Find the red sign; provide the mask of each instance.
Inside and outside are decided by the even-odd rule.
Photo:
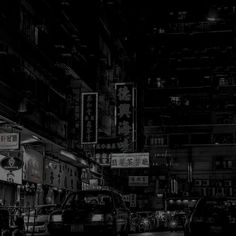
[[[91,93],[82,93],[82,106],[81,131],[81,144],[93,144],[97,143],[97,135],[98,107],[98,93],[94,92],[89,92]]]

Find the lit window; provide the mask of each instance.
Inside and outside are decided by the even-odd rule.
[[[180,104],[181,106],[181,100],[179,96],[171,96],[170,99],[171,103],[179,106]]]

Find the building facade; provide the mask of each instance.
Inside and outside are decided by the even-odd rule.
[[[235,196],[235,162],[234,158],[235,142],[235,25],[235,6],[229,3],[213,6],[207,10],[205,15],[198,14],[197,16],[187,11],[169,12],[169,21],[158,28],[152,40],[152,51],[146,64],[146,90],[144,94],[144,150],[150,151],[153,168],[157,174],[157,182],[163,182],[162,187],[157,188],[157,193],[162,193],[168,198],[178,197],[182,199],[188,197],[213,195]]]
[[[99,158],[96,162],[95,154],[96,146],[100,137],[112,138],[116,135],[114,125],[114,83],[124,80],[124,65],[125,61],[122,57],[125,51],[117,36],[112,35],[105,20],[109,5],[105,2],[95,1],[93,7],[95,14],[91,18],[88,13],[91,6],[73,1],[38,1],[16,0],[10,2],[5,0],[1,2],[0,53],[1,62],[0,71],[0,134],[2,135],[0,152],[1,156],[1,179],[0,198],[5,205],[12,205],[16,200],[25,206],[30,206],[45,203],[60,203],[70,191],[104,185],[104,173]],[[97,122],[95,142],[82,143],[81,132],[84,128],[82,122],[82,94],[96,93],[98,106],[95,114]],[[18,168],[10,168],[8,159],[19,164]],[[11,144],[17,141],[19,146],[6,146],[7,143]],[[17,140],[10,139],[12,135],[17,136]],[[3,160],[7,157],[7,165]],[[78,12],[82,13],[79,18]]]

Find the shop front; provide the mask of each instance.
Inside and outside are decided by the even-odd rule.
[[[23,153],[23,162],[24,160],[23,171],[22,182],[20,194],[20,202],[22,206],[28,206],[26,207],[33,206],[43,204],[43,165],[44,162],[43,147],[42,145],[27,145],[29,146],[24,146],[22,147]]]
[[[1,151],[0,156],[0,203],[1,205],[12,206],[19,200],[19,187],[22,183],[22,159],[21,152],[19,151]]]
[[[45,203],[50,204],[61,204],[64,200],[68,193],[78,191],[80,188],[81,183],[80,182],[80,178],[81,172],[79,168],[68,163],[64,162],[60,160],[56,160],[46,156],[44,166],[45,173],[44,186],[45,190],[44,195],[44,199]]]

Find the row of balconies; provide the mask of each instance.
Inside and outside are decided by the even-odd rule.
[[[148,89],[156,89],[160,90],[171,89],[192,89],[197,88],[201,89],[204,87],[228,87],[236,85],[236,80],[232,74],[233,73],[234,75],[234,72],[230,73],[231,72],[220,72],[222,73],[217,73],[213,75],[193,75],[190,81],[187,72],[185,76],[183,73],[174,77],[162,76],[149,77],[146,82]],[[192,78],[196,78],[196,80],[194,79]]]
[[[230,134],[230,132],[226,133],[195,133],[163,134],[146,134],[145,137],[145,146],[160,147],[170,146],[170,147],[190,145],[221,145],[219,144],[227,145],[231,145],[236,143],[236,138],[233,130]]]
[[[199,22],[187,22],[171,23],[164,28],[159,32],[162,34],[179,34],[198,33],[202,33],[219,32],[232,31],[233,27],[233,25],[232,21],[203,21]]]

